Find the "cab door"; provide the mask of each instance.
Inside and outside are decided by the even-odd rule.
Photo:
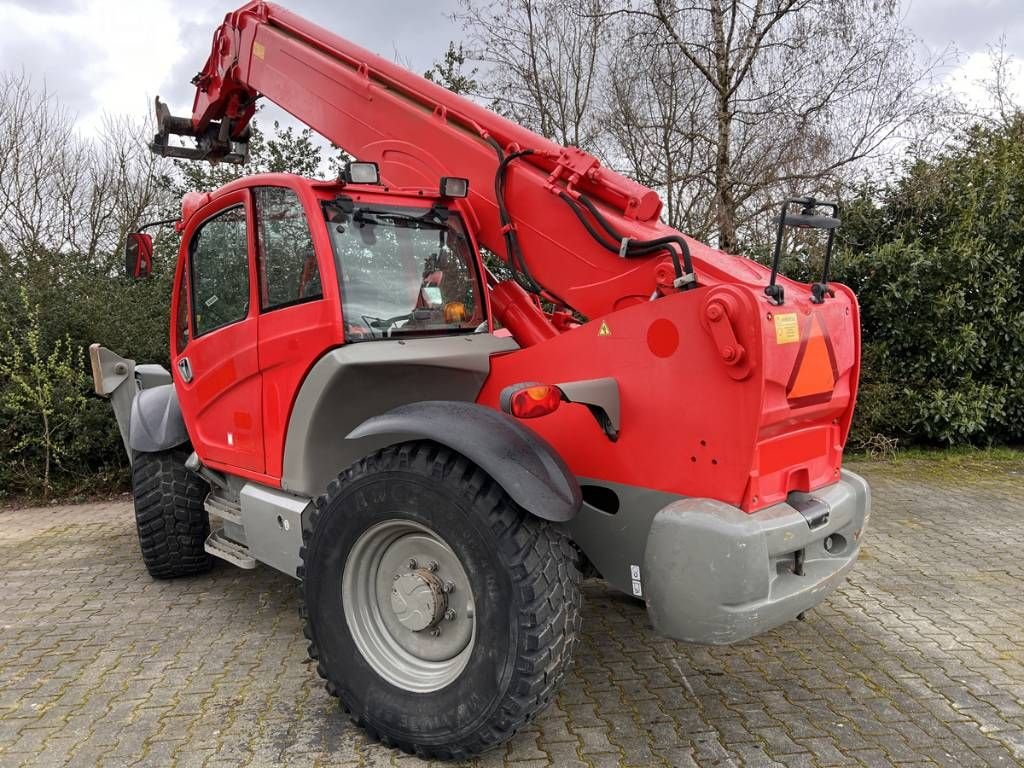
[[[258,317],[255,291],[252,220],[249,191],[239,190],[217,199],[195,217],[198,223],[184,232],[186,252],[178,271],[178,297],[174,311],[178,320],[173,351],[173,374],[180,403],[195,451],[205,463],[262,474],[265,470],[261,405],[262,391],[258,357]],[[182,300],[188,302],[187,331],[182,332]]]
[[[284,446],[292,404],[308,371],[326,350],[344,342],[330,247],[324,232],[323,213],[318,204],[302,187],[264,185],[252,188],[256,238],[255,249],[259,292],[259,354],[263,391],[263,414],[266,474],[277,479],[282,473]],[[319,225],[311,231],[310,222],[315,222]]]

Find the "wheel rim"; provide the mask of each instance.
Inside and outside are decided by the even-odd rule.
[[[360,653],[375,672],[392,684],[405,690],[424,693],[439,690],[454,681],[466,667],[474,646],[475,636],[475,606],[470,582],[462,563],[445,541],[430,528],[409,520],[388,520],[374,525],[359,536],[347,558],[342,578],[342,600],[346,622]]]

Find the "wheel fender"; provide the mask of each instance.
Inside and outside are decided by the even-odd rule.
[[[162,451],[187,443],[189,438],[176,393],[172,384],[166,384],[139,391],[133,400],[130,419],[129,442],[131,448],[136,451],[147,453]]]
[[[570,521],[580,508],[581,494],[578,482],[563,460],[545,440],[507,415],[474,403],[451,401],[423,401],[400,406],[365,421],[348,434],[346,439],[357,439],[372,436],[395,435],[398,440],[423,439],[443,444],[474,462],[498,482],[514,501],[534,516],[554,522]]]

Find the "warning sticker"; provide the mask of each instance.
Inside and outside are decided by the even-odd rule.
[[[639,565],[630,565],[630,571],[632,586],[632,594],[637,597],[642,597],[642,587],[640,579],[641,578]]]
[[[774,316],[775,327],[777,344],[786,344],[799,342],[800,338],[798,316],[794,313],[780,314]]]
[[[265,57],[265,49],[264,45],[258,42],[254,42],[252,47],[253,55],[258,59],[263,60]]]
[[[609,327],[606,322],[602,322],[599,328],[598,332],[598,336],[610,336],[611,332]]]

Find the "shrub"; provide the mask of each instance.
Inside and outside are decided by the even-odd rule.
[[[8,330],[0,360],[0,381],[4,382],[0,398],[8,456],[4,464],[13,489],[48,496],[53,489],[52,478],[54,468],[74,465],[80,458],[74,448],[81,446],[88,406],[84,393],[88,381],[84,373],[81,350],[73,345],[69,336],[57,339],[51,344],[45,344],[39,307],[30,302],[27,290],[23,287],[20,292],[25,328],[23,337],[19,340]]]
[[[932,162],[915,162],[901,180],[882,192],[879,203],[866,194],[849,206],[834,278],[853,287],[861,301],[863,328],[863,382],[855,421],[856,439],[877,433],[899,437],[901,441],[944,444],[971,443],[1018,443],[1024,440],[1024,285],[1024,115],[1001,127],[973,128],[959,145]]]

